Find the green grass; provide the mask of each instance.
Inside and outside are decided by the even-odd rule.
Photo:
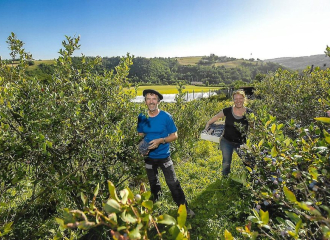
[[[177,85],[154,85],[150,86],[139,86],[137,93],[137,96],[141,96],[144,89],[153,89],[160,92],[162,94],[178,94],[178,92]],[[190,85],[185,85],[184,93],[185,92],[190,92],[188,93],[197,92],[207,92],[210,90],[217,90],[222,88],[220,87],[209,87]],[[129,89],[125,89],[126,91],[131,90],[133,90],[133,88]]]

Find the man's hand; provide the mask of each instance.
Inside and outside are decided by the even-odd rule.
[[[163,142],[163,138],[158,138],[160,139],[155,139],[149,142],[149,146],[148,149],[154,149],[158,148],[159,145]]]

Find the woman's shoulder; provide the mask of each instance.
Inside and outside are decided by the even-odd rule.
[[[222,110],[224,113],[224,114],[228,113],[232,111],[232,106],[228,107],[227,107]]]
[[[223,108],[223,111],[231,111],[233,107],[232,106],[228,106],[230,107]]]

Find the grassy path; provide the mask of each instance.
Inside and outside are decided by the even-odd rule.
[[[243,184],[232,180],[232,178],[241,176],[245,171],[241,161],[235,153],[232,164],[232,177],[228,178],[223,178],[221,172],[221,167],[222,155],[218,148],[217,144],[202,140],[196,142],[195,152],[191,153],[192,159],[177,159],[175,155],[173,158],[177,175],[183,188],[190,207],[195,212],[196,216],[192,219],[187,219],[187,226],[190,226],[191,239],[197,240],[204,239],[223,239],[225,228],[234,235],[240,236],[236,230],[236,226],[244,226],[244,220],[247,218],[244,212],[249,210],[247,205],[248,201],[244,200],[244,195],[241,193],[246,190]],[[173,202],[170,193],[162,175],[161,182],[164,195],[162,199],[162,211],[167,212],[175,216],[177,208]]]

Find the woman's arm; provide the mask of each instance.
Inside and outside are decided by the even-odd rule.
[[[219,119],[225,117],[224,112],[223,114],[223,110],[221,111],[210,119],[206,124],[205,128],[206,130],[209,126],[210,125],[217,121]]]

